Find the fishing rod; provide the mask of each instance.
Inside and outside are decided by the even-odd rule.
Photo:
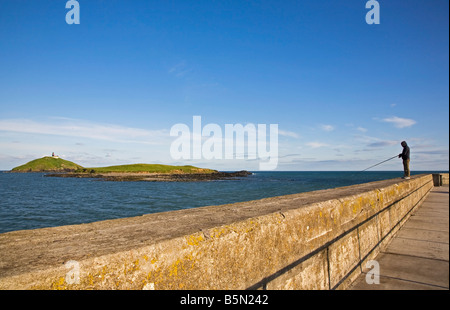
[[[395,156],[394,156],[390,158],[376,164],[365,169],[359,172],[362,172],[374,167],[379,165],[383,163],[398,157],[398,155],[397,155]]]

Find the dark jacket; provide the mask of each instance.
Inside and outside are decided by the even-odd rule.
[[[405,143],[405,147],[404,145],[403,150],[401,154],[399,154],[399,158],[400,157],[404,160],[409,160],[410,158],[410,150],[409,146]]]

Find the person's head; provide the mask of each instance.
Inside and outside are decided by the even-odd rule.
[[[407,145],[406,141],[402,141],[401,144],[402,147],[408,146]]]

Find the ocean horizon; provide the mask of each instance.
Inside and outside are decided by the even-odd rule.
[[[12,173],[0,170],[0,233],[23,230],[78,224],[143,215],[147,214],[248,201],[271,197],[346,186],[387,179],[400,178],[404,171],[270,171],[254,171],[251,176],[227,180],[191,182],[116,182],[85,178],[53,178],[45,177],[45,173]],[[444,171],[413,171],[411,175],[440,172]]]

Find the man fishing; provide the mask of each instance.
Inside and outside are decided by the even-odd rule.
[[[403,162],[404,174],[404,179],[410,179],[410,171],[409,167],[410,159],[410,149],[405,140],[400,143],[403,148],[403,152],[398,155],[399,158],[402,158]]]

